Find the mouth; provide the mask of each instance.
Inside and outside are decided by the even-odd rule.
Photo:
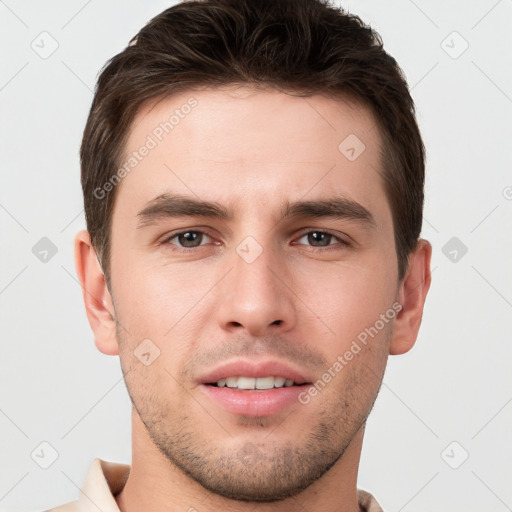
[[[261,391],[275,389],[279,389],[285,387],[291,387],[305,384],[299,384],[290,379],[280,376],[253,377],[241,376],[231,376],[233,377],[222,378],[215,382],[205,383],[207,385],[219,388],[228,387],[226,388],[248,391]]]
[[[249,417],[262,417],[275,415],[299,403],[299,395],[314,382],[311,377],[285,363],[277,361],[266,361],[258,363],[244,360],[237,360],[225,364],[213,370],[201,378],[199,382],[201,391],[218,407],[231,414]]]
[[[288,364],[277,360],[254,361],[240,359],[227,362],[219,366],[208,372],[198,379],[199,383],[221,388],[224,387],[241,389],[246,390],[263,390],[275,388],[289,387],[313,382],[313,378],[310,376]]]

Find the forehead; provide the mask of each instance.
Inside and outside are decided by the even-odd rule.
[[[262,204],[278,203],[308,195],[308,199],[327,193],[349,196],[353,199],[382,209],[381,216],[385,214],[386,206],[381,175],[381,138],[371,111],[360,103],[353,100],[335,99],[320,95],[301,97],[271,89],[256,89],[246,85],[204,89],[193,89],[145,104],[135,117],[124,151],[123,164],[130,163],[117,191],[119,206],[125,211],[131,204],[134,208],[166,191],[201,197],[237,207],[261,209]]]
[[[348,135],[358,135],[366,140],[367,145],[380,144],[377,127],[370,109],[354,97],[317,95],[305,97],[289,92],[282,92],[271,87],[257,87],[243,84],[218,87],[198,88],[149,101],[142,105],[132,123],[130,134],[125,150],[131,149],[149,135],[160,145],[172,145],[172,139],[188,138],[188,144],[182,147],[182,154],[186,155],[200,146],[204,147],[214,139],[214,147],[209,147],[210,152],[214,151],[216,156],[232,160],[234,144],[242,141],[246,158],[258,158],[262,155],[288,158],[323,154],[329,144],[336,157],[340,150],[339,145]],[[310,142],[313,137],[322,134],[326,144],[316,150],[310,143],[299,147],[298,142]],[[258,147],[257,141],[267,141],[267,147]],[[200,138],[190,136],[200,134]],[[248,154],[249,149],[255,151]]]

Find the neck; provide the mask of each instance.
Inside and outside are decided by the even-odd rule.
[[[142,510],[150,510],[154,512],[175,512],[179,511],[202,512],[214,512],[220,510],[227,512],[295,512],[299,510],[322,510],[322,512],[359,512],[356,486],[358,469],[364,431],[364,424],[361,428],[336,464],[319,479],[297,495],[278,502],[268,503],[245,502],[228,499],[207,490],[183,472],[165,457],[154,444],[136,411],[132,411],[132,467],[127,481],[123,489],[115,498],[121,512],[134,512]]]

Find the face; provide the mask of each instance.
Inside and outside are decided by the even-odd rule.
[[[181,93],[144,107],[135,118],[124,159],[137,158],[118,186],[112,222],[111,293],[114,306],[121,363],[132,402],[154,443],[169,461],[211,491],[232,499],[271,502],[299,493],[333,467],[362,427],[377,395],[389,350],[398,291],[397,268],[392,216],[381,179],[380,137],[371,113],[360,105],[319,96],[300,98],[272,90],[231,87]],[[236,389],[228,386],[267,388],[274,389]]]

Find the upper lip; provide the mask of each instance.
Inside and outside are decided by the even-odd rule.
[[[285,363],[275,360],[267,360],[258,362],[243,360],[234,360],[222,364],[201,376],[199,380],[201,384],[211,383],[215,383],[219,380],[237,376],[251,377],[255,378],[272,376],[279,377],[283,377],[288,380],[292,380],[297,384],[302,384],[312,382],[307,377],[297,370]]]

